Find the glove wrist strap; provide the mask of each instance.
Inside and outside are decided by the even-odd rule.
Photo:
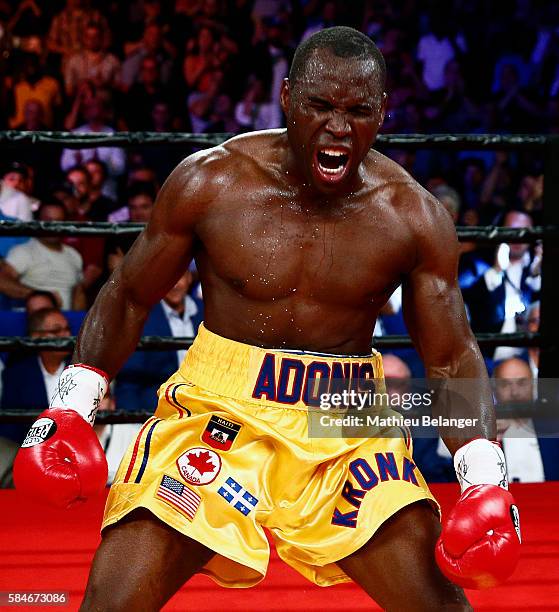
[[[454,456],[454,465],[456,473],[462,492],[471,486],[479,484],[492,484],[508,490],[508,478],[505,457],[499,444],[486,439],[474,439],[457,450]]]
[[[83,364],[72,364],[65,368],[60,377],[54,394],[48,408],[58,408],[74,410],[89,423],[93,425],[99,405],[108,390],[109,382],[107,374],[96,368]]]

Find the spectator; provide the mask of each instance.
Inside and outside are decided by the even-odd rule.
[[[519,205],[522,210],[530,214],[538,226],[543,219],[541,218],[543,203],[543,174],[536,175],[530,174],[526,174],[521,178],[517,194],[519,201]]]
[[[462,133],[474,131],[478,126],[477,116],[478,112],[473,102],[466,93],[466,85],[460,63],[455,59],[450,59],[444,67],[443,87],[431,95],[431,100],[426,112],[435,131],[446,132],[458,132]]]
[[[153,178],[149,178],[147,182],[153,182],[158,185],[163,183],[174,168],[188,153],[182,148],[143,145],[131,154],[130,161],[137,163],[141,166],[148,167],[154,174]],[[173,108],[165,99],[156,99],[150,110],[150,122],[147,127],[150,131],[159,132],[167,132],[172,131],[183,122],[177,117],[173,115]],[[236,131],[226,129],[222,131]],[[218,101],[215,106],[219,106]]]
[[[210,74],[221,67],[216,52],[218,44],[213,31],[208,27],[201,27],[196,36],[188,41],[186,53],[183,65],[183,73],[187,86],[191,89],[197,89],[203,92],[207,90],[209,85]]]
[[[14,127],[14,129],[22,131],[42,131],[49,128],[45,122],[45,107],[41,101],[33,98],[30,98],[25,102],[23,112],[23,121]]]
[[[54,393],[60,375],[69,357],[69,351],[41,351],[36,354],[24,357],[11,355],[2,373],[2,391],[1,410],[41,412],[48,408],[50,399]],[[0,486],[5,487],[13,486],[12,467],[17,450],[23,441],[32,421],[26,424],[0,425]],[[33,338],[45,337],[49,338],[70,336],[70,329],[67,320],[58,308],[45,308],[30,314],[28,321],[28,334]]]
[[[211,125],[211,119],[217,99],[222,90],[224,76],[221,71],[214,70],[208,74],[208,78],[204,83],[204,90],[198,90],[193,92],[189,95],[187,101],[193,133],[199,133],[207,132]]]
[[[31,238],[26,243],[13,247],[8,253],[0,271],[0,291],[12,298],[25,300],[35,289],[50,291],[59,295],[63,309],[84,309],[86,304],[82,284],[82,258],[76,250],[62,243],[61,236]],[[67,217],[66,210],[61,203],[53,201],[42,203],[36,217],[41,221],[64,221]]]
[[[528,307],[524,321],[524,327],[527,332],[535,334],[539,331],[540,321],[540,301],[534,302]],[[538,379],[539,367],[540,348],[535,346],[530,346],[521,355],[529,364],[533,379]]]
[[[502,66],[500,79],[493,98],[496,120],[496,128],[501,131],[512,132],[524,132],[537,131],[541,126],[542,109],[538,105],[529,91],[521,85],[518,69],[513,63],[507,63]]]
[[[120,85],[120,63],[116,56],[103,49],[103,33],[98,22],[89,22],[86,27],[84,34],[83,49],[70,56],[64,67],[64,78],[66,94],[69,98],[74,96],[80,83],[84,81],[90,81],[97,88],[117,89]]]
[[[60,86],[56,79],[46,74],[38,56],[28,52],[23,59],[23,64],[20,77],[13,88],[14,108],[14,113],[9,122],[10,127],[14,128],[23,122],[25,118],[25,105],[30,100],[36,100],[42,104],[44,113],[43,120],[48,129],[53,127],[56,114],[62,100]]]
[[[88,172],[90,177],[89,192],[90,208],[93,220],[106,221],[110,213],[116,208],[116,204],[115,200],[105,195],[103,191],[107,178],[107,168],[105,163],[98,159],[93,158],[83,163]]]
[[[438,435],[436,428],[421,427],[412,431],[414,460],[420,468],[425,478],[430,482],[447,482],[455,480],[454,471],[451,456]],[[395,394],[401,397],[403,394],[412,392],[413,388],[411,371],[406,362],[397,356],[391,353],[383,355],[383,367],[387,391],[391,395]]]
[[[147,223],[150,219],[153,208],[156,193],[152,183],[138,182],[130,186],[128,191],[127,206],[128,221],[139,223]],[[137,236],[117,236],[107,240],[106,250],[107,262],[107,267],[110,274],[120,263],[126,253],[130,249]]]
[[[461,169],[460,173],[462,181],[461,191],[465,209],[479,209],[481,202],[481,195],[486,173],[486,167],[484,161],[476,157],[464,157],[460,163]]]
[[[130,131],[149,130],[153,124],[153,120],[152,113],[154,105],[159,102],[166,103],[169,111],[172,103],[172,97],[170,92],[165,85],[162,85],[159,65],[156,58],[152,56],[145,56],[141,62],[141,67],[138,81],[131,86],[128,92],[128,98],[134,100],[134,103],[126,106],[124,110],[124,118]]]
[[[504,210],[514,199],[514,192],[513,188],[514,178],[514,171],[509,154],[499,150],[495,155],[495,162],[490,171],[485,178],[480,196],[482,206],[481,215],[482,222],[492,224],[497,223]]]
[[[517,330],[517,315],[524,312],[541,286],[541,249],[537,249],[531,257],[529,244],[501,244],[496,251],[493,265],[487,269],[483,275],[468,288],[462,290],[469,309],[472,328],[475,332],[511,333]],[[529,214],[519,211],[511,211],[505,215],[504,226],[517,228],[533,226]],[[519,354],[520,350],[510,347],[498,347],[495,352],[493,359],[500,360]]]
[[[32,220],[32,208],[35,201],[24,193],[25,183],[28,177],[28,170],[26,166],[16,162],[12,162],[5,171],[0,182],[0,210],[4,215],[24,221],[28,221]]]
[[[305,30],[301,38],[301,42],[307,39],[315,33],[326,28],[337,25],[336,19],[337,13],[337,6],[335,0],[326,0],[323,5],[321,14],[321,18],[317,20],[313,20]]]
[[[114,202],[108,198],[101,195],[95,197],[92,184],[93,180],[87,166],[94,167],[94,171],[103,172],[103,168],[97,169],[98,165],[103,163],[96,160],[91,160],[87,164],[70,168],[66,173],[65,177],[67,184],[72,186],[72,194],[76,201],[74,216],[69,220],[92,221],[106,221],[109,213],[114,207]]]
[[[149,56],[156,58],[159,68],[159,72],[162,83],[168,84],[171,78],[173,67],[173,59],[172,50],[169,44],[163,37],[162,29],[160,25],[156,23],[152,23],[145,26],[142,39],[137,43],[128,49],[127,57],[123,63],[122,68],[122,80],[124,88],[127,90],[138,80],[140,73],[142,61],[144,57]]]
[[[116,377],[115,396],[118,409],[133,411],[138,410],[150,411],[157,398],[157,390],[163,380],[168,379],[182,362],[187,350],[177,351],[139,351],[133,354]],[[192,284],[192,273],[188,270],[177,282],[161,302],[152,309],[141,335],[148,335],[182,337],[194,337],[198,326],[202,320],[202,303],[188,294]]]
[[[454,224],[456,225],[460,216],[461,200],[457,191],[451,187],[445,184],[437,186],[431,190],[433,195],[438,199],[451,216]]]
[[[288,42],[288,31],[286,22],[277,16],[264,19],[263,39],[254,47],[253,73],[264,82],[269,90],[269,98],[272,104],[279,106],[280,91],[283,81],[287,76],[291,52]],[[276,116],[283,117],[282,111],[278,108]]]
[[[461,37],[454,37],[450,32],[448,23],[445,14],[433,12],[430,19],[430,31],[420,38],[417,47],[417,57],[423,64],[422,78],[424,83],[430,91],[436,91],[442,88],[444,84],[444,70],[447,63],[456,57],[457,53],[466,52],[465,40]]]
[[[559,479],[559,465],[546,462],[547,453],[542,454],[534,423],[531,418],[497,419],[497,439],[501,443],[506,460],[510,482],[540,482],[546,479]],[[530,403],[535,399],[535,389],[530,366],[523,360],[516,358],[510,358],[496,365],[493,374],[495,381],[495,392],[497,401],[501,404]],[[544,441],[544,448],[551,442],[557,447],[559,443],[557,439]],[[555,454],[559,456],[557,449]]]
[[[61,167],[64,172],[72,167],[86,162],[91,159],[95,158],[104,162],[107,168],[108,178],[106,183],[107,195],[116,195],[116,179],[124,173],[126,160],[124,151],[117,147],[98,147],[75,150],[64,148],[61,159]],[[86,123],[77,128],[72,130],[76,134],[89,132],[109,134],[114,133],[114,129],[106,124],[109,100],[106,95],[99,94],[86,101],[84,112]]]
[[[63,61],[72,54],[79,51],[83,48],[86,27],[89,23],[94,22],[99,24],[103,39],[102,47],[107,48],[110,43],[111,31],[108,23],[99,10],[86,8],[84,0],[66,0],[65,7],[52,21],[48,36],[47,43],[49,51],[60,56]]]
[[[76,249],[82,257],[83,263],[83,275],[82,286],[88,298],[88,304],[91,304],[97,292],[97,282],[103,273],[105,239],[97,236],[69,236],[64,239],[64,243]],[[93,218],[89,193],[90,177],[85,166],[76,166],[67,172],[66,179],[73,188],[73,193],[69,196],[73,199],[72,213],[68,214],[68,220],[83,222],[98,220]]]
[[[36,44],[35,40],[45,35],[48,28],[48,18],[44,10],[40,7],[41,2],[38,3],[34,0],[23,0],[17,3],[17,7],[6,26],[6,29],[14,36],[20,39],[20,45],[26,47]]]
[[[43,290],[35,290],[28,295],[25,301],[25,308],[28,318],[34,313],[40,310],[47,309],[55,309],[60,308],[59,297],[58,295],[52,292]]]
[[[249,81],[245,94],[242,100],[237,103],[235,110],[235,118],[240,127],[244,130],[248,131],[266,129],[281,127],[282,123],[281,117],[278,113],[277,105],[271,102],[268,98],[262,81],[252,76]]]

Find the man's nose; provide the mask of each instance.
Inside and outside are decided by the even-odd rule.
[[[337,138],[344,138],[350,134],[350,128],[345,113],[333,111],[330,116],[326,125],[326,130],[331,134]]]

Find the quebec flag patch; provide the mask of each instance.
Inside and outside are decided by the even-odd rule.
[[[218,493],[230,504],[237,510],[246,516],[255,508],[258,503],[258,499],[256,498],[236,481],[232,478],[228,477],[224,484],[219,488]]]

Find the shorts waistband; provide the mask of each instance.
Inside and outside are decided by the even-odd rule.
[[[212,332],[201,323],[192,347],[188,351],[178,371],[182,378],[213,393],[239,400],[266,405],[302,408],[318,405],[319,393],[347,388],[353,388],[362,381],[384,378],[381,354],[375,351],[369,356],[338,356],[326,354],[263,348],[224,338]]]

